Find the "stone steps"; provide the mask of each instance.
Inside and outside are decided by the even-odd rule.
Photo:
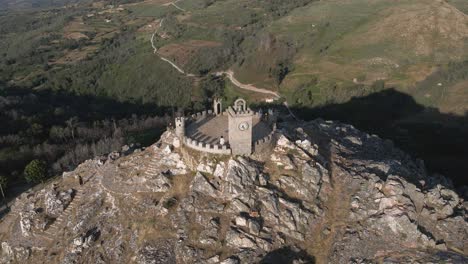
[[[145,174],[148,175],[156,175],[160,173],[160,169],[159,166],[156,165],[159,160],[159,157],[152,157],[148,162],[146,168]]]
[[[48,237],[49,240],[53,240],[54,235],[57,233],[64,223],[64,220],[69,217],[69,216],[72,211],[76,206],[81,199],[82,195],[82,191],[80,187],[79,189],[76,189],[76,193],[73,199],[67,207],[62,213],[48,229],[44,231],[44,237]]]

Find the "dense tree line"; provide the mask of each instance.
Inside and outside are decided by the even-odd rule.
[[[121,149],[124,144],[141,142],[147,144],[154,142],[165,127],[169,119],[162,114],[166,111],[153,105],[142,105],[119,103],[111,100],[45,92],[39,93],[32,93],[26,90],[0,88],[0,141],[0,173],[11,183],[21,181],[26,174],[22,171],[30,161],[38,160],[46,164],[48,176],[57,174],[64,170],[68,170],[87,159]],[[146,138],[134,138],[142,133],[147,133]]]
[[[286,15],[291,11],[296,8],[307,5],[308,4],[317,0],[290,0],[286,1],[280,0],[257,0],[265,9],[274,15],[274,16],[279,17]]]
[[[128,28],[121,34],[104,42],[100,51],[92,57],[80,62],[74,68],[54,69],[48,71],[44,86],[53,90],[70,91],[78,95],[91,95],[109,97],[122,101],[154,103],[161,106],[186,107],[191,103],[191,80],[182,76],[168,65],[160,60],[156,60],[152,54],[151,48],[147,43],[137,39],[133,28]]]

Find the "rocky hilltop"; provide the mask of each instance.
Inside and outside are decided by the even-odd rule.
[[[2,254],[0,263],[294,263],[419,263],[436,262],[467,263],[467,203],[455,191],[449,180],[439,175],[428,175],[422,161],[415,160],[393,146],[391,142],[361,132],[349,125],[320,120],[304,123],[281,123],[275,137],[277,142],[269,151],[249,157],[210,156],[183,148],[171,130],[164,133],[160,141],[145,149],[132,149],[87,161],[74,170],[46,185],[43,189],[26,192],[17,199],[11,211],[0,224]]]

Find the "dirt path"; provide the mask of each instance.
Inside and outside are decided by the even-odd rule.
[[[153,50],[154,54],[157,54],[160,59],[168,63],[179,72],[182,74],[184,74],[188,77],[192,77],[196,75],[194,75],[189,73],[185,73],[185,71],[170,60],[164,57],[159,53],[158,54],[158,49],[154,43],[154,38],[157,34],[162,26],[164,21],[164,19],[162,19],[159,24],[159,26],[152,35],[150,40]]]
[[[242,89],[254,92],[273,95],[276,98],[274,99],[278,99],[282,98],[279,93],[266,89],[256,87],[251,84],[244,84],[239,81],[234,77],[234,73],[231,69],[227,71],[223,72],[217,72],[216,75],[226,74],[230,81],[236,86],[241,89]],[[298,119],[291,110],[286,100],[283,104],[286,108],[291,116],[292,117],[296,120],[298,120]]]
[[[157,53],[158,49],[155,45],[154,42],[154,38],[156,34],[157,34],[159,30],[162,26],[164,19],[162,19],[159,24],[159,26],[155,31],[151,37],[150,42],[155,54]]]
[[[230,81],[236,86],[242,89],[251,91],[259,93],[268,94],[272,95],[277,99],[281,98],[281,96],[277,93],[270,90],[265,89],[256,87],[250,84],[244,84],[239,81],[234,77],[234,72],[231,70],[227,70],[229,71],[221,72],[217,72],[216,75],[219,75],[226,74]]]
[[[175,64],[171,61],[170,60],[165,58],[161,56],[160,55],[161,60],[165,61],[172,65],[172,67],[176,69],[178,71],[183,74],[185,74],[185,72]]]
[[[350,204],[348,192],[346,186],[346,182],[343,181],[338,169],[335,169],[333,160],[334,156],[333,151],[331,153],[332,164],[330,169],[330,173],[332,186],[332,192],[325,204],[326,212],[323,218],[323,220],[316,225],[312,232],[312,238],[307,245],[307,247],[312,255],[316,258],[316,263],[329,263],[329,258],[332,252],[335,241],[339,239],[342,231],[349,224],[343,219],[349,219],[348,216],[350,211],[349,204]]]
[[[171,5],[181,11],[185,12],[187,11],[176,4],[181,1],[183,0],[175,0],[177,1],[169,2],[162,5],[165,6],[169,6]]]
[[[178,6],[176,3],[181,1],[182,0],[178,0],[173,2],[172,1],[171,5],[180,10],[184,12],[186,12],[186,10]]]

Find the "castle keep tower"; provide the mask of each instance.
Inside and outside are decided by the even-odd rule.
[[[228,111],[228,119],[229,141],[233,155],[248,155],[252,154],[252,140],[253,118],[254,112],[247,107],[246,101],[242,99],[235,100],[234,107],[229,107]]]
[[[175,120],[175,132],[178,138],[182,140],[185,136],[185,118],[183,117],[177,117]]]

